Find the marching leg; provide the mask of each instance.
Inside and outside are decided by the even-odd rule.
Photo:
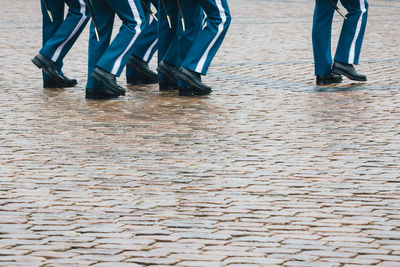
[[[44,27],[43,39],[44,43],[42,48],[37,56],[32,61],[37,67],[42,68],[45,73],[44,87],[67,87],[74,86],[77,84],[76,80],[71,80],[65,77],[61,71],[62,63],[63,59],[75,42],[86,25],[90,16],[86,6],[86,0],[68,0],[63,2],[57,1],[59,5],[55,5],[54,1],[47,1],[48,7],[53,15],[54,22],[49,21],[47,11],[44,11],[44,5],[42,4],[43,19]],[[63,18],[64,2],[69,6],[69,10],[65,19]]]
[[[316,0],[313,20],[312,37],[313,50],[314,60],[314,64],[316,79],[316,83],[319,85],[326,85],[334,83],[338,83],[342,81],[342,76],[331,73],[332,64],[331,41],[332,25],[333,17],[335,9],[329,1],[325,0]],[[338,0],[333,0],[334,4],[336,4]]]
[[[143,0],[141,2],[148,6],[144,8],[144,12],[146,20],[144,23],[145,27],[139,36],[137,41],[134,47],[133,53],[130,58],[126,66],[126,73],[127,83],[132,85],[143,84],[150,84],[157,83],[158,81],[157,73],[153,71],[149,68],[148,64],[156,51],[158,47],[157,31],[158,23],[155,19],[151,17],[148,10],[151,4],[150,0],[147,1]]]
[[[62,1],[47,1],[47,7],[52,15],[53,20],[52,22],[47,12],[47,10],[43,0],[41,0],[42,22],[42,48],[46,43],[55,33],[62,23],[64,19],[64,7],[65,3]],[[44,88],[48,88],[48,84],[51,78],[43,71],[42,72],[43,78]],[[60,73],[62,68],[62,63],[58,64],[57,68]]]
[[[208,69],[212,60],[220,47],[228,29],[231,21],[231,17],[229,7],[226,0],[199,0],[198,2],[204,11],[207,17],[206,20],[206,26],[197,36],[187,54],[178,73],[178,77],[198,90],[196,94],[209,94],[212,89],[201,81],[201,75],[206,75]]]
[[[106,18],[117,14],[122,21],[122,25],[119,32],[111,43],[103,46],[97,51],[90,52],[95,53],[98,60],[89,62],[89,76],[102,85],[102,87],[91,88],[91,85],[88,79],[86,94],[86,98],[94,99],[99,98],[105,99],[117,97],[125,94],[125,89],[117,84],[116,79],[120,75],[128,60],[132,52],[135,43],[144,26],[143,22],[145,21],[144,15],[139,0],[96,0],[93,7],[96,16],[99,17],[99,24],[102,19],[102,13]],[[106,36],[108,42],[113,26],[113,20],[107,18],[104,26],[106,29]],[[91,31],[91,42],[93,42],[93,31]],[[102,26],[98,25],[100,33]],[[91,72],[92,66],[94,66],[94,70]],[[105,38],[101,36],[99,38]]]
[[[176,0],[159,0],[158,4],[158,66],[159,90],[164,91],[173,90],[177,88],[177,82],[174,76],[178,66],[176,66],[170,63],[165,63],[164,59],[167,54],[172,55],[176,55],[176,51],[177,47],[173,47],[172,43],[175,37],[178,38],[177,35],[179,20],[177,3]],[[173,75],[172,79],[170,76]]]
[[[369,6],[367,0],[341,0],[342,4],[348,10],[347,18],[344,22],[335,56],[335,61],[333,67],[333,72],[344,75],[351,80],[362,81],[366,81],[367,79],[365,75],[357,73],[353,65],[354,63],[356,66],[359,62],[359,57],[364,37],[367,22],[368,8]]]
[[[96,20],[99,33],[100,40],[98,42],[95,31],[93,23],[91,23],[90,28],[89,42],[88,57],[88,77],[86,87],[86,98],[93,99],[105,99],[110,98],[119,97],[120,94],[107,90],[103,83],[93,79],[92,75],[96,67],[97,62],[105,52],[110,44],[115,15],[115,14],[109,6],[105,0],[97,0],[92,2],[93,4],[93,11],[97,20]]]

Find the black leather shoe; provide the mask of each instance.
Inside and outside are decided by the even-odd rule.
[[[108,89],[98,88],[86,88],[86,93],[85,97],[86,99],[101,100],[116,98],[118,98],[120,95],[109,91]]]
[[[39,68],[43,69],[43,70],[50,78],[51,82],[46,83],[45,81],[44,86],[44,88],[57,87],[72,87],[76,85],[78,81],[69,79],[59,73],[56,62],[50,60],[50,59],[43,55],[39,53],[32,60],[33,63]]]
[[[108,72],[97,67],[96,67],[92,75],[92,78],[99,82],[103,83],[104,85],[108,90],[111,94],[125,95],[125,89],[120,86],[116,83],[116,76]]]
[[[198,93],[199,94],[208,94],[212,92],[211,87],[208,86],[201,82],[201,75],[198,73],[187,69],[183,67],[182,66],[177,74],[177,77],[182,80],[194,87]]]
[[[149,69],[148,63],[140,59],[134,55],[132,55],[129,60],[127,64],[128,66],[132,68],[139,73],[141,77],[139,78],[131,77],[127,76],[127,83],[130,84],[134,85],[141,84],[154,84],[158,82],[158,77],[157,73]]]
[[[179,87],[179,96],[188,96],[205,95],[209,94],[213,91],[210,89],[209,91],[199,90],[198,88],[190,86],[185,86],[187,87]]]
[[[172,81],[166,78],[165,79],[161,79],[159,82],[159,91],[167,91],[178,90],[178,87],[177,82]]]
[[[367,77],[366,76],[362,74],[358,74],[355,69],[353,65],[336,61],[335,61],[332,68],[332,72],[341,75],[343,75],[352,80],[359,81],[366,81],[367,79]]]
[[[166,77],[170,80],[177,83],[178,81],[177,75],[178,69],[176,66],[164,61],[161,61],[159,64],[157,69],[158,73]]]
[[[327,85],[335,83],[339,83],[343,81],[342,76],[334,73],[329,73],[331,74],[323,75],[317,75],[316,77],[316,81],[317,85]]]
[[[78,84],[76,79],[69,79],[66,77],[62,75],[64,77],[64,81],[62,82],[60,82],[52,80],[44,80],[43,84],[43,88],[58,88],[73,87]]]

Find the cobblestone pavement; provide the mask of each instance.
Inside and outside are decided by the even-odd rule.
[[[39,71],[30,61],[40,48],[41,24],[39,1],[34,0],[0,1],[0,100],[0,266],[274,266],[400,266],[400,110],[400,1],[371,1],[369,22],[359,70],[367,74],[369,81],[365,83],[346,82],[336,87],[316,87],[314,83],[310,33],[314,1],[264,0],[230,0],[233,20],[229,33],[205,80],[214,87],[214,93],[205,97],[178,97],[176,93],[160,93],[156,86],[128,86],[127,96],[113,101],[86,101],[84,97],[87,57],[87,29],[65,60],[65,73],[79,80],[78,87],[62,90],[43,90]],[[341,18],[335,14],[334,41],[339,34]],[[125,80],[122,76],[118,81],[125,86]]]

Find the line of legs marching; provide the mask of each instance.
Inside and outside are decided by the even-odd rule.
[[[212,92],[212,88],[202,82],[202,76],[205,76],[212,61],[223,41],[231,21],[231,16],[227,0],[73,0],[53,1],[41,0],[43,23],[43,46],[38,54],[32,60],[35,65],[43,70],[43,84],[44,88],[59,87],[71,87],[77,84],[77,80],[67,78],[62,71],[63,60],[85,27],[91,17],[88,54],[88,75],[86,87],[86,99],[110,99],[125,95],[125,89],[118,84],[116,78],[120,76],[126,65],[127,83],[132,85],[158,83],[160,91],[179,90],[179,95],[183,96],[206,95]],[[352,80],[367,81],[366,75],[357,73],[354,66],[358,64],[366,26],[369,5],[366,0],[315,0],[315,5],[312,34],[315,73],[317,85],[327,85],[341,83],[342,75]],[[347,9],[335,56],[332,60],[331,45],[331,32],[334,12],[339,1]],[[122,25],[116,35],[111,41],[115,15],[121,19]],[[157,73],[149,68],[148,62],[158,50]],[[64,18],[64,5],[70,9]],[[153,10],[157,10],[155,15]]]
[[[125,95],[125,89],[118,84],[116,78],[120,76],[125,66],[127,83],[133,85],[158,83],[160,91],[171,90],[179,90],[179,95],[185,96],[204,95],[211,93],[211,87],[203,83],[201,77],[206,74],[211,62],[221,45],[230,24],[231,18],[227,0],[98,0],[94,1],[82,0],[47,1],[41,0],[43,23],[43,47],[31,61],[43,71],[43,88],[64,87],[72,87],[77,84],[77,80],[67,78],[62,71],[63,60],[85,27],[91,17],[88,52],[88,75],[86,87],[86,99],[110,99]],[[148,63],[158,50],[158,73],[150,69]],[[119,31],[113,39],[111,38],[116,14],[122,22]],[[68,5],[68,14],[64,16],[64,5]]]

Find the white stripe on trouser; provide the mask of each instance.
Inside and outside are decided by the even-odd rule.
[[[83,0],[79,0],[80,4],[80,13],[82,14],[82,18],[81,18],[76,26],[72,32],[69,36],[56,50],[51,60],[55,62],[57,61],[60,55],[62,50],[65,46],[74,36],[80,28],[87,18],[86,13],[86,5],[84,1]]]
[[[151,52],[156,44],[157,44],[158,40],[157,38],[151,45],[146,52],[144,56],[143,60],[147,62],[149,59]]]
[[[136,40],[139,35],[141,31],[141,26],[142,22],[139,15],[138,10],[133,0],[128,0],[130,6],[135,20],[137,23],[136,27],[135,28],[135,34],[131,41],[130,42],[127,47],[124,51],[117,59],[115,63],[111,72],[114,75],[116,75],[121,65],[122,58],[123,58],[132,46]]]
[[[352,43],[350,47],[349,57],[349,61],[348,64],[353,64],[355,59],[355,55],[356,43],[359,36],[360,31],[362,26],[363,20],[363,15],[364,15],[366,11],[365,4],[365,0],[359,0],[360,2],[360,6],[361,12],[360,17],[358,21],[357,26],[354,37]]]
[[[225,11],[222,5],[221,0],[216,0],[216,3],[219,10],[220,16],[222,20],[218,27],[218,31],[216,35],[211,42],[205,52],[202,56],[195,70],[196,72],[201,73],[207,58],[210,50],[217,40],[218,38],[221,34],[224,28],[224,24],[225,24],[227,19],[225,13]]]

